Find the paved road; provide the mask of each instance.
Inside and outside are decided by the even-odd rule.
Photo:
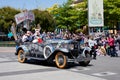
[[[97,56],[97,60],[92,60],[89,66],[85,67],[83,67],[77,64],[72,64],[71,63],[70,68],[66,69],[60,69],[56,68],[54,64],[52,65],[44,64],[40,62],[30,62],[22,64],[17,61],[17,57],[14,55],[15,49],[14,47],[0,47],[0,80],[33,80],[119,80],[120,78],[120,57],[116,57],[102,56]],[[120,52],[119,50],[118,54]]]

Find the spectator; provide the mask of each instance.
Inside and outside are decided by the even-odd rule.
[[[117,40],[119,47],[119,51],[120,49],[120,34],[118,34],[117,36]]]
[[[88,36],[88,44],[91,49],[90,54],[93,55],[93,59],[96,59],[96,46],[97,44],[95,40],[93,40],[93,37],[91,37],[89,38]]]
[[[110,45],[110,49],[109,53],[110,51],[109,55],[112,57],[117,56],[117,55],[114,43],[115,43],[114,36],[110,35],[109,36],[107,40],[109,47]]]

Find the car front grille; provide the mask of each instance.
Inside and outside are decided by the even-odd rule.
[[[74,45],[74,49],[72,51],[71,49],[71,54],[75,57],[77,57],[79,55],[80,51],[80,46],[79,42],[73,42],[72,44]]]
[[[77,49],[78,51],[79,47],[79,42],[75,42],[71,44],[74,44],[74,49],[76,50]]]

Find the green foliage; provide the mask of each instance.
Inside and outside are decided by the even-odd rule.
[[[87,5],[88,7],[87,2],[87,0],[84,0],[83,2],[76,4],[78,5],[71,6],[71,5],[73,2],[73,0],[69,0],[61,6],[57,7],[58,8],[53,8],[51,11],[52,16],[53,14],[55,17],[57,26],[60,28],[66,28],[70,30],[75,30],[83,26],[88,24],[88,14]],[[105,26],[116,26],[118,21],[119,23],[120,21],[120,0],[104,0],[104,18]],[[56,15],[57,14],[60,16],[55,16]],[[52,12],[55,12],[56,13],[52,13]]]
[[[34,25],[38,24],[39,23],[40,24],[43,31],[45,30],[48,31],[53,31],[55,28],[55,22],[52,15],[51,14],[50,15],[48,11],[44,11],[36,9],[34,10],[33,11],[35,15],[35,21],[32,23],[33,27],[36,27]],[[20,13],[20,11],[13,8],[7,7],[2,7],[4,8],[0,8],[0,31],[8,33],[10,30],[12,20],[13,21],[15,21],[15,20],[14,16],[19,13]]]
[[[11,21],[14,21],[14,18],[15,14],[19,13],[20,11],[13,8],[7,7],[2,7],[4,8],[0,8],[0,31],[2,31],[8,33],[9,30],[11,25]]]
[[[35,17],[35,24],[38,24],[39,23],[42,29],[43,32],[44,30],[47,31],[53,31],[55,28],[55,23],[53,18],[51,14],[50,15],[48,11],[43,11],[36,9],[34,10],[33,10]]]
[[[120,21],[120,0],[104,0],[104,16],[105,26],[109,26],[112,27],[117,25],[118,24],[116,23]]]
[[[70,5],[73,3],[73,0],[68,0],[68,2],[63,4],[62,6],[56,7],[58,8],[53,7],[50,12],[55,18],[56,19],[56,23],[57,27],[62,28],[68,29],[72,31],[77,30],[75,29],[81,28],[79,27],[87,24],[87,14],[86,7],[87,9],[86,2],[86,1],[81,3],[74,6]]]
[[[71,5],[73,2],[73,0],[68,0],[67,2],[60,6],[56,4],[46,10],[43,11],[43,10],[34,9],[33,12],[35,15],[35,20],[32,24],[33,26],[39,23],[42,29],[42,31],[51,31],[55,30],[56,27],[66,29],[70,29],[68,30],[74,31],[82,27],[83,26],[88,24],[88,14],[87,5],[88,7],[87,2],[87,0],[82,0],[84,1],[73,6]],[[117,25],[117,22],[120,22],[120,0],[104,0],[104,22],[105,26],[113,26]],[[20,13],[20,10],[17,10],[13,8],[9,7],[2,7],[4,8],[0,8],[0,31],[6,32],[6,34],[9,30],[11,25],[11,21],[14,21],[15,18],[13,17],[17,14]]]

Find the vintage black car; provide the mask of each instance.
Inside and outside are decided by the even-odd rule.
[[[38,43],[26,42],[22,43],[17,49],[16,52],[17,57],[18,55],[18,61],[22,63],[26,62],[26,60],[31,59],[39,60],[43,60],[49,62],[55,62],[57,67],[60,68],[65,68],[68,64],[70,62],[76,62],[80,64],[85,65],[87,66],[90,62],[92,58],[91,57],[90,53],[88,52],[90,52],[90,48],[88,47],[81,48],[80,43],[77,41],[73,40],[69,40],[53,39],[49,39],[51,40],[47,40],[42,43]]]

